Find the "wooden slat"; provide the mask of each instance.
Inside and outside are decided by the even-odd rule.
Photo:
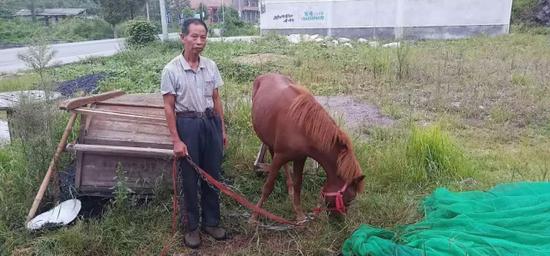
[[[129,94],[103,101],[100,103],[113,104],[140,104],[156,106],[163,106],[163,98],[161,94],[159,93],[149,93],[147,94]]]
[[[75,176],[75,186],[77,190],[79,190],[81,185],[82,167],[83,152],[77,152],[76,155],[76,162],[75,167],[76,165]]]
[[[166,149],[148,148],[129,147],[119,146],[93,145],[83,144],[68,144],[66,148],[68,151],[75,152],[91,152],[101,154],[105,154],[109,155],[113,154],[117,154],[133,156],[157,157],[164,158],[172,158],[174,154],[173,155],[173,150]]]
[[[109,99],[120,96],[125,94],[125,92],[120,90],[117,90],[96,95],[83,97],[74,98],[69,100],[64,101],[59,104],[59,108],[62,109],[66,110],[70,110],[89,104],[99,101],[101,101]]]
[[[84,144],[94,144],[87,141],[97,139],[105,140],[122,141],[130,143],[147,143],[171,145],[172,143],[169,131],[164,122],[161,124],[156,126],[152,123],[146,122],[129,122],[105,120],[99,118],[95,118],[84,137],[85,141]],[[152,145],[149,147],[156,147]]]
[[[96,104],[100,105],[113,106],[120,106],[137,107],[141,107],[159,109],[164,109],[164,105],[150,104],[131,103],[125,103],[107,102],[99,102]]]
[[[116,121],[112,120],[107,120],[99,117],[98,116],[87,130],[86,139],[95,138],[111,138],[118,141],[150,142],[157,142],[165,144],[171,144],[171,139],[169,130],[164,122],[157,124],[150,122],[136,122],[120,120]]]
[[[165,118],[165,113],[163,108],[154,108],[143,106],[139,106],[117,105],[113,105],[98,103],[94,105],[97,110],[109,111],[110,112],[130,114],[149,116],[152,116],[161,118]]]
[[[82,140],[83,144],[99,145],[116,146],[137,147],[148,148],[169,149],[173,149],[173,145],[171,141],[165,143],[150,141],[134,141],[118,140],[110,138],[101,138],[92,137]]]
[[[157,117],[153,116],[149,116],[130,114],[112,112],[108,111],[100,110],[96,110],[88,108],[81,108],[83,107],[79,108],[73,109],[74,112],[86,115],[91,115],[106,116],[113,117],[130,120],[144,120],[149,121],[166,122],[165,118]]]
[[[99,191],[112,191],[117,182],[116,177],[116,171],[119,165],[122,168],[124,177],[127,178],[127,184],[129,188],[135,191],[143,190],[150,191],[154,187],[156,182],[161,181],[163,185],[170,185],[171,175],[171,160],[155,158],[117,155],[105,155],[92,152],[83,152],[82,163],[82,173],[80,185],[80,189],[90,192]]]

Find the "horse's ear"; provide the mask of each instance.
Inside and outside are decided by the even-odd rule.
[[[365,176],[366,175],[360,175],[362,176],[355,177],[352,182],[354,184],[359,184],[364,180]]]
[[[349,146],[347,142],[347,140],[345,136],[346,135],[344,135],[340,133],[337,138],[338,142],[338,144],[342,147],[341,151],[347,151]]]

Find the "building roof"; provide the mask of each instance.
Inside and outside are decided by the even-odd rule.
[[[87,10],[83,8],[52,8],[50,9],[37,9],[36,14],[38,16],[73,16],[78,15],[83,13]],[[21,9],[15,13],[15,16],[31,16],[31,11],[28,9]]]

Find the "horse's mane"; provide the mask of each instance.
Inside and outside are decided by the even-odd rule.
[[[294,100],[289,109],[289,114],[294,122],[296,122],[299,126],[304,127],[306,135],[310,137],[312,140],[317,142],[321,150],[328,151],[336,144],[344,145],[347,149],[340,152],[337,161],[337,175],[345,181],[349,183],[355,178],[362,175],[361,169],[358,162],[355,157],[351,141],[347,135],[340,129],[328,113],[317,101],[307,89],[298,85],[292,84],[290,85],[299,95]],[[359,191],[363,189],[363,184],[358,184]]]

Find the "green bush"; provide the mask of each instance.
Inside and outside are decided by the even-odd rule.
[[[538,0],[514,0],[512,6],[512,12],[511,17],[512,23],[516,24],[521,23],[528,22],[532,22],[533,12],[534,14],[534,8],[537,6]]]
[[[442,131],[440,127],[436,125],[434,126],[425,128],[413,127],[412,132],[407,142],[406,153],[411,169],[416,171],[412,173],[414,179],[433,181],[449,178],[463,178],[471,175],[471,169],[464,153],[448,135]]]
[[[131,45],[143,45],[147,44],[156,40],[155,27],[153,24],[147,21],[139,20],[134,20],[128,24],[127,35],[128,35],[127,42]]]
[[[128,20],[116,25],[115,29],[118,37],[123,38],[128,37],[128,33],[129,25],[135,20]],[[153,21],[149,21],[153,26],[155,28],[155,32],[156,34],[160,34],[162,33],[160,21],[152,20]],[[170,30],[171,26],[169,26],[169,32],[171,32]],[[176,31],[179,31],[179,27],[178,30]]]
[[[42,26],[38,26],[34,23],[17,20],[10,20],[0,19],[0,44],[4,45],[9,44],[24,44],[30,42],[31,38],[40,30]]]
[[[111,38],[113,34],[111,27],[107,22],[101,19],[88,19],[74,18],[65,20],[53,26],[55,33],[55,38],[66,39],[63,41],[74,41],[95,40],[109,38]]]
[[[217,24],[210,27],[211,32],[215,28],[221,28],[223,32],[222,33],[223,36],[237,36],[256,35],[259,33],[259,29],[256,28],[253,24],[247,23],[241,20],[240,19],[236,10],[231,8],[225,7],[223,23]]]
[[[30,21],[16,19],[10,20],[0,19],[0,45],[26,45],[33,42],[34,38],[39,37],[46,37],[49,42],[69,42],[104,39],[107,38],[112,38],[113,34],[111,27],[108,23],[101,19],[93,19],[71,18],[46,26],[41,22],[34,23]]]

